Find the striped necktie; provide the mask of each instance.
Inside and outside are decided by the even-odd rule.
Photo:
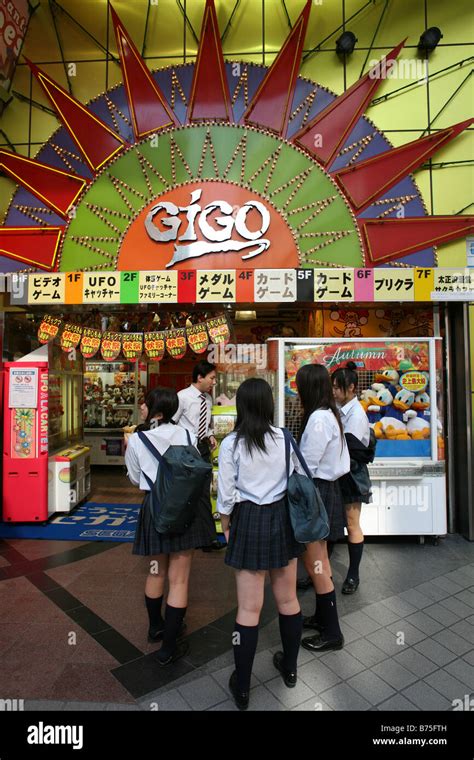
[[[201,392],[200,397],[201,400],[200,405],[199,421],[198,428],[198,439],[200,440],[206,436],[207,426],[207,411],[206,396]]]

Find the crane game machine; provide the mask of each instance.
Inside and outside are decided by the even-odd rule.
[[[6,522],[44,522],[55,512],[69,512],[88,495],[90,488],[89,449],[82,444],[82,376],[81,359],[71,361],[67,354],[50,343],[42,346],[17,361],[4,363],[4,430],[2,519]]]

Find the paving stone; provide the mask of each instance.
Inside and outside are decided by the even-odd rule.
[[[107,703],[93,702],[69,701],[71,702],[64,702],[62,710],[65,711],[105,711],[107,707]]]
[[[461,591],[461,586],[445,576],[439,576],[433,580],[433,583],[447,591],[451,594],[454,595],[460,591]]]
[[[377,706],[377,709],[381,711],[385,711],[389,712],[394,711],[419,711],[419,708],[417,707],[405,697],[400,694],[396,694],[385,702]]]
[[[431,606],[424,609],[424,612],[437,621],[447,627],[448,626],[452,625],[460,620],[460,618],[456,613],[444,606],[440,604],[435,604]]]
[[[456,655],[440,643],[429,638],[415,645],[414,649],[430,659],[440,667],[442,667],[456,658]]]
[[[314,698],[307,701],[293,708],[292,707],[292,711],[311,711],[315,712],[326,711],[333,711],[331,707],[320,698],[315,696]]]
[[[313,656],[313,660],[298,670],[298,680],[304,681],[316,694],[320,694],[340,681],[340,677],[324,664],[320,659]]]
[[[384,626],[388,625],[398,619],[399,615],[381,602],[366,606],[361,611],[366,614],[377,622]]]
[[[269,649],[256,654],[254,661],[252,671],[258,681],[263,683],[274,678],[277,672],[272,662],[273,654]]]
[[[400,690],[415,682],[417,680],[417,676],[397,662],[392,657],[383,662],[376,665],[371,668],[372,672],[379,676],[383,679],[395,689]]]
[[[189,705],[180,693],[177,688],[175,688],[168,691],[160,693],[159,695],[149,695],[148,698],[139,702],[141,710],[153,712],[176,711],[191,711],[191,707]]]
[[[371,634],[367,637],[369,641],[378,647],[388,655],[393,656],[399,653],[402,649],[402,645],[398,644],[397,634],[384,628]]]
[[[341,683],[324,692],[322,697],[327,704],[335,710],[342,711],[365,711],[370,709],[371,703],[366,700],[355,690],[345,683]]]
[[[430,660],[412,648],[409,648],[396,656],[392,659],[412,672],[420,678],[423,678],[439,668]]]
[[[362,663],[348,652],[344,650],[340,650],[331,652],[324,656],[323,660],[325,665],[326,665],[337,674],[340,678],[344,680],[352,676],[365,669]]]
[[[466,685],[444,670],[439,670],[424,679],[430,686],[438,691],[452,702],[456,699],[464,700],[464,697],[466,693]]]
[[[207,675],[179,688],[179,692],[186,700],[193,710],[204,710],[228,698],[228,694],[215,682],[211,676]]]
[[[62,711],[64,708],[64,701],[42,700],[24,700],[24,711]]]
[[[399,594],[399,597],[403,600],[407,602],[419,610],[420,610],[429,605],[432,600],[424,594],[414,589],[409,589]]]
[[[472,614],[472,608],[468,605],[461,601],[455,597],[448,597],[440,602],[440,604],[457,614],[460,618],[464,619]]]
[[[454,661],[445,666],[445,670],[468,686],[470,690],[474,690],[474,667],[465,660],[463,659],[461,659]]]
[[[401,632],[404,637],[404,645],[399,646],[412,646],[426,638],[426,634],[421,631],[410,623],[407,619],[402,619],[388,626],[387,629],[397,637]]]
[[[249,711],[283,711],[287,709],[282,704],[262,683],[259,686],[252,690],[250,696]]]
[[[440,623],[424,613],[424,612],[419,611],[407,617],[407,621],[415,626],[420,630],[424,632],[427,636],[431,636],[441,630],[444,626]]]
[[[309,688],[304,681],[298,679],[296,686],[293,688],[286,687],[281,676],[277,676],[277,678],[267,682],[266,686],[283,705],[288,708],[292,708],[312,698],[316,700],[316,696],[311,688]]]
[[[417,609],[414,605],[410,604],[399,596],[395,595],[396,596],[388,597],[381,602],[390,609],[398,614],[398,616],[403,617],[407,616],[417,611]]]
[[[446,590],[436,585],[435,581],[429,581],[416,586],[414,590],[426,597],[436,602],[441,600],[441,599],[445,598],[450,594]]]
[[[312,661],[314,658],[314,654],[307,650],[302,647],[301,646],[298,653],[297,664],[298,669],[308,662]]]
[[[468,565],[464,566],[461,568],[459,568],[460,572],[461,572],[469,578],[471,579],[471,585],[474,585],[474,567],[473,563]]]
[[[234,701],[230,700],[226,700],[226,701],[207,709],[210,711],[232,711],[239,712],[239,711]]]
[[[458,656],[465,655],[472,649],[472,645],[467,640],[450,629],[446,629],[433,636],[433,639],[447,648]]]
[[[346,644],[361,638],[362,634],[358,631],[357,631],[351,626],[343,619],[340,620],[340,625],[344,638]]]
[[[455,595],[455,598],[469,606],[471,610],[470,614],[473,615],[474,605],[474,593],[468,589],[464,589],[464,590]]]
[[[460,570],[456,570],[449,573],[445,574],[445,578],[454,582],[459,585],[463,588],[467,588],[472,584],[472,580],[461,571]]]
[[[422,710],[428,710],[432,711],[441,710],[449,710],[453,708],[451,702],[425,682],[420,681],[406,688],[402,694]]]
[[[107,711],[117,712],[128,711],[140,711],[140,707],[138,705],[126,704],[108,704],[106,710]]]
[[[363,697],[373,705],[375,705],[394,695],[395,693],[394,689],[374,673],[370,671],[364,671],[351,678],[347,681],[348,685],[355,689]]]
[[[474,667],[474,652],[472,649],[471,651],[465,654],[464,655],[463,659],[471,665],[473,665]]]
[[[360,611],[356,611],[342,617],[341,622],[350,626],[360,634],[364,636],[380,628],[382,623],[377,622],[372,618]]]
[[[474,645],[474,626],[470,625],[468,622],[463,620],[450,627],[449,631],[451,630],[461,636]]]
[[[370,667],[386,659],[386,653],[365,638],[363,638],[350,643],[345,648],[348,652],[362,662],[366,667]]]

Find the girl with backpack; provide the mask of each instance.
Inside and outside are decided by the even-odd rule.
[[[235,670],[230,677],[229,688],[238,708],[244,711],[248,707],[252,666],[257,646],[259,619],[263,603],[266,571],[269,571],[272,589],[278,607],[280,631],[283,651],[275,653],[272,663],[282,676],[286,687],[295,687],[297,679],[296,664],[301,636],[301,612],[296,593],[296,559],[304,550],[304,546],[295,541],[286,505],[287,477],[285,440],[282,430],[273,426],[274,404],[271,388],[264,379],[252,378],[241,383],[236,395],[237,417],[235,430],[222,441],[219,456],[217,507],[228,544],[224,563],[234,568],[237,588],[238,610],[233,636]],[[290,462],[290,475],[295,468],[292,456]]]
[[[351,468],[349,473],[343,476],[340,482],[343,499],[345,505],[347,521],[349,560],[349,568],[342,589],[342,594],[354,594],[359,585],[359,568],[364,545],[364,537],[360,525],[361,504],[371,502],[371,483],[367,465],[374,460],[376,442],[375,435],[371,431],[367,415],[357,397],[358,379],[355,363],[350,361],[343,367],[336,370],[332,375],[333,392],[340,411],[341,420],[351,460]]]
[[[344,507],[338,481],[350,468],[350,460],[328,370],[320,364],[306,364],[299,369],[296,376],[296,384],[303,411],[302,421],[298,439],[300,449],[318,488],[329,518],[330,532],[327,539],[307,544],[304,559],[306,569],[313,582],[316,596],[316,607],[314,615],[303,618],[303,627],[316,630],[315,634],[304,639],[300,645],[312,652],[343,648],[344,640],[339,624],[335,592],[327,547],[327,541],[335,541],[344,536],[345,518]]]
[[[188,602],[188,584],[194,548],[211,543],[214,533],[213,519],[207,509],[204,496],[197,500],[195,516],[190,526],[182,533],[158,533],[154,526],[150,504],[150,489],[157,477],[159,464],[157,459],[142,441],[138,431],[130,435],[125,456],[125,462],[131,482],[146,493],[139,515],[132,553],[150,557],[150,569],[145,586],[145,601],[149,619],[148,641],[153,642],[164,641],[157,655],[158,663],[164,666],[173,662],[189,650],[189,643],[177,641],[184,628],[183,622]],[[162,456],[170,446],[189,446],[189,432],[171,422],[177,411],[179,403],[177,394],[173,389],[157,388],[149,392],[140,410],[145,423],[139,427]],[[162,614],[163,594],[166,577],[170,583],[164,618]],[[191,435],[191,443],[195,445],[196,437]]]

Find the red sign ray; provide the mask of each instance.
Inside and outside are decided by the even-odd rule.
[[[442,146],[452,140],[461,132],[473,123],[474,119],[469,119],[421,139],[416,140],[349,167],[337,171],[333,175],[337,182],[349,199],[354,209],[361,212],[386,191],[418,167]]]
[[[25,263],[26,265],[49,271],[54,269],[62,231],[62,227],[7,227],[0,229],[0,254],[16,261]]]
[[[25,59],[33,73],[56,110],[60,119],[81,151],[91,169],[96,172],[109,160],[126,147],[126,142],[101,120],[74,98],[29,60]]]
[[[296,81],[300,65],[303,48],[311,7],[311,0],[308,1],[275,60],[268,71],[243,116],[240,122],[260,126],[265,126],[281,135],[286,134]]]
[[[124,80],[125,88],[133,124],[134,133],[137,140],[149,134],[168,127],[177,127],[179,123],[168,104],[160,88],[153,78],[137,49],[112,6],[110,5],[111,12]]]
[[[389,62],[396,59],[406,40],[402,40],[396,47],[365,75],[350,87],[347,91],[337,98],[292,138],[294,142],[306,149],[324,165],[329,165],[335,158],[339,150],[357,121],[361,117],[380,85],[385,80],[383,75]]]
[[[204,15],[197,58],[195,66],[190,98],[187,114],[187,121],[192,122],[204,119],[213,119],[231,123],[234,121],[231,99],[227,81],[224,61],[216,13],[214,4],[214,0],[206,0]]]
[[[430,217],[413,217],[402,219],[359,219],[358,222],[368,257],[368,265],[373,266],[384,264],[431,246],[445,243],[474,233],[474,216],[432,216]]]

